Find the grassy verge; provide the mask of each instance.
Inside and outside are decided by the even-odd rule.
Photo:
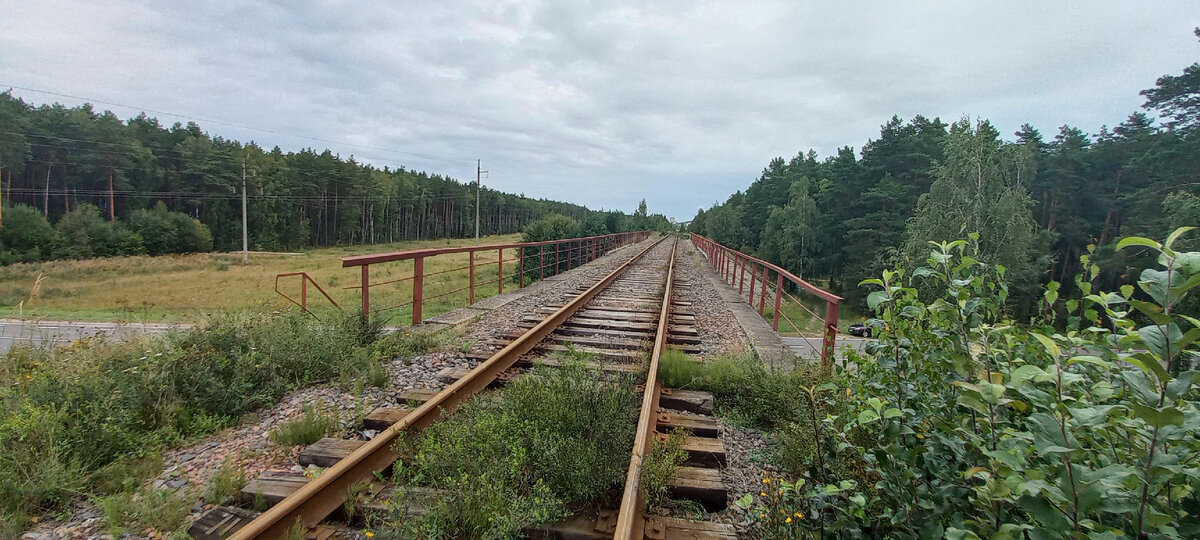
[[[439,489],[443,497],[431,503],[426,496],[397,500],[394,512],[373,527],[382,538],[522,538],[526,529],[565,517],[574,503],[618,494],[623,481],[639,403],[631,377],[611,378],[571,363],[566,368],[540,371],[522,378],[495,394],[474,399],[445,421],[431,427],[407,442],[414,457],[396,469],[396,482],[406,486],[420,485]],[[427,510],[420,516],[408,516],[404,510],[417,502]]]
[[[0,458],[0,536],[6,537],[39,518],[67,510],[70,502],[82,496],[105,498],[109,515],[174,514],[161,509],[170,502],[153,493],[131,494],[144,480],[160,473],[159,450],[230,425],[244,412],[271,405],[289,391],[332,380],[346,386],[387,383],[379,361],[392,355],[419,352],[432,346],[428,337],[413,338],[398,332],[381,339],[355,317],[322,323],[294,312],[271,315],[242,313],[217,317],[192,330],[163,337],[116,343],[90,339],[59,349],[14,349],[0,359]]]
[[[471,239],[408,242],[312,250],[300,256],[253,255],[249,266],[242,266],[240,254],[203,253],[182,255],[121,257],[17,264],[0,267],[0,317],[96,320],[198,322],[208,313],[287,308],[290,304],[274,292],[276,274],[303,271],[313,277],[339,304],[352,307],[360,301],[360,290],[342,288],[360,284],[358,268],[341,268],[340,257],[370,253],[471,245]],[[464,253],[427,259],[424,272],[431,275],[424,286],[426,299],[461,287],[468,274],[464,271],[431,276],[437,272],[468,265],[468,255]],[[411,280],[372,288],[373,305],[384,308],[411,300]],[[412,261],[372,266],[371,280],[381,282],[412,276]],[[467,304],[467,291],[434,299],[426,307],[426,316]],[[477,283],[496,280],[495,252],[477,258]],[[300,292],[298,277],[281,279],[280,289],[298,299]],[[483,243],[509,243],[519,241],[519,234],[487,237]],[[477,289],[477,299],[497,294],[495,283]],[[311,286],[308,299],[313,306],[329,305]],[[404,313],[397,313],[396,322],[405,322]],[[506,276],[516,270],[505,264]]]

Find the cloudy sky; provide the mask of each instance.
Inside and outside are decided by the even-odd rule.
[[[1196,1],[1160,2],[755,2],[482,1],[468,2],[201,2],[0,0],[0,86],[31,102],[81,103],[50,92],[112,103],[100,106],[127,118],[146,108],[166,123],[197,117],[210,133],[282,148],[323,147],[379,165],[403,165],[473,181],[477,157],[490,172],[488,185],[507,191],[630,211],[645,197],[651,209],[683,220],[753,181],[771,158],[814,149],[824,157],[845,144],[860,148],[890,116],[985,117],[1009,135],[1027,121],[1049,136],[1065,123],[1092,133],[1119,122],[1143,103],[1138,93],[1162,74],[1177,73],[1200,58],[1192,28],[1200,25]]]

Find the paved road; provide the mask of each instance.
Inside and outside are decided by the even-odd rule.
[[[173,329],[182,328],[189,326],[180,324],[88,322],[8,319],[0,319],[0,355],[6,352],[14,345],[23,344],[37,347],[51,344],[64,345],[85,337],[103,334],[118,340],[140,335],[157,335],[164,334]]]

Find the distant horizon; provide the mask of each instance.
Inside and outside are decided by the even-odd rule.
[[[967,115],[990,121],[1007,139],[1026,122],[1048,135],[1069,124],[1091,135],[1141,109],[1141,92],[1163,75],[1179,73],[1200,56],[1193,30],[1200,18],[1189,2],[1155,3],[1152,9],[1110,1],[1076,10],[1068,6],[980,6],[941,2],[909,6],[838,6],[768,3],[733,6],[708,2],[652,8],[618,4],[594,11],[573,6],[486,3],[404,10],[380,2],[345,10],[318,5],[180,6],[143,3],[117,11],[83,2],[9,3],[0,28],[0,47],[7,52],[0,85],[31,104],[83,102],[27,89],[85,98],[126,119],[143,110],[153,117],[193,118],[207,133],[289,151],[320,148],[376,166],[423,171],[470,183],[477,158],[491,174],[485,184],[499,191],[631,213],[644,197],[651,211],[682,221],[752,183],[771,159],[815,150],[823,159],[845,145],[860,150],[894,114],[906,120],[918,114],[950,123]]]

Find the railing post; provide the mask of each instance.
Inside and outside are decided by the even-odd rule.
[[[370,304],[369,295],[369,265],[365,264],[361,268],[362,298],[362,310],[364,325],[369,319],[369,308]]]
[[[823,341],[821,357],[822,368],[824,369],[828,367],[832,361],[832,356],[834,352],[837,331],[836,329],[839,313],[839,303],[827,301],[827,307],[825,319],[825,331]]]
[[[739,292],[739,296],[744,293],[744,288],[745,266],[746,259],[740,257],[740,267],[736,270],[737,274],[737,279]]]
[[[413,313],[412,324],[415,326],[421,324],[422,320],[423,288],[423,257],[415,257],[414,262],[413,295]]]
[[[475,251],[469,251],[469,304],[475,304]]]
[[[518,275],[519,273],[518,289],[523,288],[524,274],[524,247],[518,247]]]
[[[302,288],[301,295],[301,303],[302,311],[307,312],[307,291],[308,275],[302,272],[301,275]]]
[[[751,269],[749,273],[751,278],[751,283],[749,288],[748,301],[749,304],[753,309],[754,301],[753,295],[755,287],[754,281],[756,281],[758,265],[756,261],[752,261]]]
[[[545,267],[544,252],[545,244],[541,244],[539,251],[539,281],[544,280],[544,265]]]
[[[503,293],[503,248],[498,248],[498,295]]]
[[[780,314],[780,309],[782,290],[782,280],[783,278],[782,273],[777,273],[777,280],[774,304],[773,329],[777,331],[778,329]]]
[[[767,289],[768,267],[764,265],[762,275],[762,285],[760,293],[760,299],[759,306],[760,316],[765,315],[765,300]]]

